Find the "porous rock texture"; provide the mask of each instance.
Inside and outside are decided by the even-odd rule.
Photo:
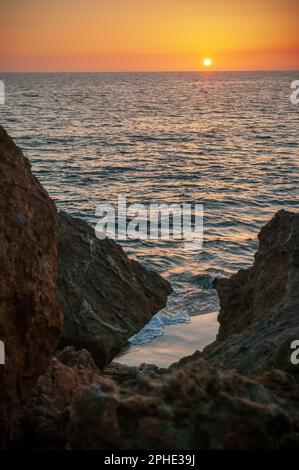
[[[169,283],[156,273],[145,268],[138,262],[127,257],[120,245],[110,239],[100,240],[96,238],[94,229],[85,222],[74,218],[61,211],[59,215],[59,238],[58,251],[59,261],[57,287],[57,297],[64,314],[64,327],[60,345],[62,349],[66,346],[74,346],[78,349],[86,349],[91,353],[98,366],[103,369],[127,343],[128,338],[137,332],[149,321],[152,316],[165,306],[167,297],[172,290]]]
[[[22,419],[22,425],[25,437],[25,446],[33,448],[64,448],[67,440],[67,432],[71,407],[82,391],[94,383],[98,381],[101,376],[100,372],[96,366],[89,352],[85,350],[76,351],[73,347],[67,347],[62,351],[57,353],[52,359],[46,372],[39,378],[31,397],[26,406],[26,411]]]
[[[221,311],[218,318],[220,325],[219,333],[215,342],[204,349],[203,354],[204,359],[212,360],[219,366],[235,369],[241,373],[260,372],[273,368],[277,368],[294,373],[299,373],[299,366],[292,363],[290,359],[292,351],[291,344],[294,340],[299,340],[299,214],[288,212],[281,209],[261,231],[259,235],[259,248],[256,254],[254,264],[250,269],[240,271],[228,279],[218,280],[216,286],[220,300]]]
[[[15,430],[17,418],[22,412],[24,404],[39,375],[43,373],[48,364],[50,355],[56,347],[62,325],[62,314],[57,303],[55,292],[58,228],[56,208],[45,190],[31,172],[29,162],[0,125],[0,339],[5,343],[5,365],[0,365],[0,447],[9,441]]]
[[[246,377],[231,371],[220,370],[205,362],[196,360],[164,373],[148,366],[143,369],[129,368],[119,366],[106,374],[115,380],[103,384],[99,381],[83,391],[73,406],[70,421],[68,440],[72,449],[165,449],[284,449],[299,448],[299,438],[298,388],[293,376],[282,371],[275,370],[258,377]]]
[[[92,450],[135,449],[291,449],[299,447],[299,386],[292,375],[283,371],[273,370],[256,376],[246,377],[232,371],[221,370],[201,360],[199,354],[164,371],[154,366],[146,365],[136,368],[113,363],[102,374],[96,368],[87,351],[76,352],[73,348],[67,348],[54,359],[46,374],[38,380],[33,399],[28,404],[27,416],[25,418],[28,447],[86,449]]]
[[[202,352],[198,352],[165,370],[150,365],[132,368],[113,363],[89,386],[78,395],[71,408],[66,442],[72,449],[191,449],[287,449],[299,447],[299,391],[298,366],[290,361],[292,342],[299,337],[298,330],[298,215],[281,211],[263,228],[259,237],[260,245],[253,267],[235,275],[229,280],[217,281],[221,301],[220,330],[218,340]]]

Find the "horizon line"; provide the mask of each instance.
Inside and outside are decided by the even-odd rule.
[[[0,74],[52,74],[83,73],[89,73],[87,74],[98,73],[108,74],[113,73],[201,73],[205,74],[218,73],[263,73],[273,73],[284,72],[289,73],[293,72],[295,73],[299,73],[299,69],[247,69],[215,70],[210,70],[203,69],[201,70],[101,70],[93,71],[89,70],[83,71],[74,70],[70,71],[31,71],[1,71],[0,69]]]

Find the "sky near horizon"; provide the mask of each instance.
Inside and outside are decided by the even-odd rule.
[[[203,59],[209,57],[213,60],[212,70],[299,70],[299,37],[298,32],[299,0],[125,0],[0,0],[0,71],[45,71],[158,71],[203,70]]]

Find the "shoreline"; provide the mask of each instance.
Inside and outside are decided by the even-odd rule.
[[[219,329],[219,324],[217,320],[218,312],[199,315],[190,317],[191,322],[165,326],[165,331],[163,336],[158,337],[149,343],[145,343],[141,345],[131,345],[120,353],[113,362],[133,367],[137,367],[144,363],[157,365],[158,367],[165,368],[185,357],[190,355],[197,351],[202,349],[215,340]]]

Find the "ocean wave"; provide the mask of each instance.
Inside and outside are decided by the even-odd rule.
[[[171,314],[164,312],[160,312],[153,316],[149,323],[139,332],[131,337],[128,342],[134,345],[139,345],[151,342],[154,339],[163,335],[165,326],[178,324],[181,323],[186,323],[190,322],[190,316],[185,312],[179,312],[175,314]]]

